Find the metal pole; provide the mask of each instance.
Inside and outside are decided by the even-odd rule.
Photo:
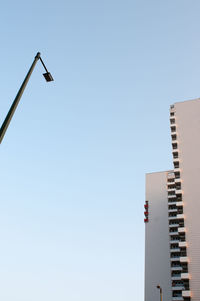
[[[35,66],[37,62],[40,58],[40,54],[39,51],[36,55],[34,60],[23,82],[14,100],[6,117],[0,129],[0,143],[1,143],[8,127],[11,120],[13,116],[19,102],[27,84],[33,71]]]
[[[162,301],[162,288],[160,288],[160,301]]]

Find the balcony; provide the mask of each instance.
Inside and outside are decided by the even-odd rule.
[[[174,213],[172,212],[176,213],[177,212],[177,208],[172,208],[174,209],[168,209],[169,214],[170,213]]]
[[[174,179],[174,174],[175,173],[171,172],[169,174],[168,172],[167,178],[170,179]]]
[[[174,183],[168,183],[167,188],[168,194],[170,194],[170,191],[172,195],[173,193],[174,192],[176,188]]]
[[[174,231],[168,233],[170,234],[168,235],[173,236],[177,236],[179,234],[178,231],[176,231],[172,232]]]
[[[176,195],[174,190],[174,193],[172,195],[168,195],[168,201],[169,201],[173,199],[174,199],[175,202],[176,198]]]
[[[178,156],[179,151],[178,148],[176,148],[174,149],[172,148],[172,154],[175,155],[176,158],[176,155]],[[176,154],[176,155],[175,154]]]
[[[176,133],[176,126],[174,124],[170,124],[171,129],[171,133],[174,133],[172,134]]]
[[[181,172],[181,171],[180,167],[176,167],[178,168],[174,167],[174,172]]]
[[[170,216],[169,215],[168,220],[176,220],[177,218],[177,216]]]
[[[178,145],[178,142],[176,133],[173,133],[171,136],[172,140],[171,138],[172,148],[173,146],[173,144]]]
[[[174,184],[174,186],[170,185],[172,186],[168,185],[167,190],[169,192],[173,192],[174,191],[175,193],[175,189],[176,189]]]
[[[190,279],[191,278],[189,273],[181,273],[181,279]]]
[[[183,301],[184,300],[182,296],[177,296],[179,297],[172,297],[172,301]]]
[[[175,178],[174,182],[177,183],[181,182],[183,181],[179,178]],[[175,169],[175,171],[176,171],[176,170]]]
[[[185,262],[189,262],[189,258],[186,256],[182,257],[180,257],[180,262],[183,262],[181,263]]]
[[[177,204],[176,200],[172,200],[174,199],[170,200],[170,202],[168,199],[168,205],[170,206],[174,206],[172,205],[176,206],[176,202]]]
[[[177,219],[184,219],[184,214],[177,214]]]
[[[170,120],[174,119],[175,121],[175,116],[170,116]],[[171,112],[173,112],[172,109]]]
[[[172,153],[174,151],[178,151],[178,144],[177,143],[173,141],[172,144]]]
[[[170,223],[169,228],[178,227],[179,227],[179,223],[174,223],[176,224],[171,224]]]
[[[182,279],[180,274],[177,274],[175,277],[175,275],[171,277],[171,280],[181,280]]]
[[[184,290],[186,291],[182,291],[182,296],[185,297],[191,297],[192,295],[191,296],[191,291],[189,290]]]
[[[183,190],[181,189],[176,189],[175,193],[177,194],[175,195],[179,194],[183,194]]]
[[[184,227],[179,227],[178,230],[179,233],[185,233],[186,232],[186,228]]]
[[[170,243],[171,244],[178,244],[179,242],[179,238],[173,240],[171,238]]]
[[[182,267],[180,266],[175,266],[171,267],[171,270],[174,271],[181,271],[182,269]]]
[[[180,256],[176,256],[178,257],[171,257],[170,260],[172,262],[177,262],[175,261],[180,262]],[[175,280],[176,280],[176,279],[175,278]]]
[[[186,241],[179,241],[179,247],[187,247],[187,245]]]
[[[177,208],[178,207],[183,206],[184,203],[181,201],[177,202],[176,203]]]
[[[174,161],[174,168],[179,168],[180,167],[179,164],[180,166],[180,161],[176,161],[175,163]],[[179,145],[177,143],[177,141],[171,141],[175,143],[175,145]],[[174,149],[174,148],[173,147],[173,149]]]
[[[175,127],[175,123],[172,123],[172,125],[170,121],[170,128],[171,127]],[[172,115],[172,120],[173,118],[175,122],[175,117],[173,116]],[[171,121],[171,118],[170,119]]]
[[[180,252],[180,248],[172,248],[171,250],[170,248],[170,253],[175,253]],[[183,257],[182,256],[182,258],[183,258]]]
[[[178,171],[174,171],[174,174],[176,179],[180,179],[180,172]],[[173,154],[174,159],[175,158],[178,158],[178,152],[177,154]]]
[[[172,291],[182,291],[186,288],[182,285],[175,285],[177,286],[172,286]]]

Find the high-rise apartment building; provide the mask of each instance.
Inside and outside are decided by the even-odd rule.
[[[156,287],[159,283],[163,292],[163,301],[200,301],[200,99],[176,103],[170,107],[170,122],[173,162],[174,169],[169,171],[147,174],[146,179],[145,228],[145,301],[154,301],[159,300],[159,292]]]

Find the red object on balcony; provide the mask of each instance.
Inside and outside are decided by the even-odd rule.
[[[144,211],[144,215],[146,216],[150,213],[148,211]]]
[[[150,206],[147,204],[145,204],[144,207],[146,209]]]
[[[145,223],[149,221],[149,219],[147,218],[145,219],[144,220]]]

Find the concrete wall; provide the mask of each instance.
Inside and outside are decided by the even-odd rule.
[[[159,291],[156,287],[159,283],[163,290],[163,301],[171,301],[171,286],[170,263],[169,238],[168,215],[168,207],[167,190],[166,186],[167,182],[167,172],[159,172],[155,173],[151,173],[146,175],[146,198],[149,202],[149,222],[145,224],[145,301],[152,301],[159,300]]]
[[[200,99],[190,101],[175,103],[175,115],[177,127],[177,136],[180,162],[183,196],[184,207],[183,207],[185,218],[186,236],[186,240],[188,244],[188,256],[190,260],[189,266],[189,273],[191,274],[190,287],[192,294],[192,301],[200,301]]]

